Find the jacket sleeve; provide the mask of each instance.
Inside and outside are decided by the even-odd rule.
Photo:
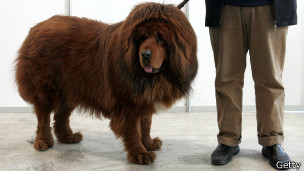
[[[223,0],[205,0],[206,6],[206,14],[205,25],[211,27],[215,27],[220,26],[221,20],[222,10]]]
[[[276,17],[276,22],[277,26],[281,26],[296,25],[297,23],[297,4],[296,0],[274,0],[276,12],[275,11]]]

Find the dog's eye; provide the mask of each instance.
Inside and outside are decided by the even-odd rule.
[[[149,37],[146,35],[142,35],[141,40],[144,41]]]
[[[145,41],[147,38],[145,35],[141,35],[143,36],[139,36],[137,39],[137,42],[141,43]]]
[[[163,38],[160,34],[157,34],[157,41],[159,42],[163,42],[164,43],[165,42]]]

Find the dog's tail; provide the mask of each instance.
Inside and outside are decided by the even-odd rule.
[[[181,2],[181,3],[176,7],[180,9],[184,7],[184,5],[190,0],[185,0]]]

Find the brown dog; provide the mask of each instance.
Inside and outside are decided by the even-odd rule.
[[[184,14],[175,6],[155,3],[145,3],[135,7],[126,20],[112,25],[108,25],[97,21],[82,18],[63,16],[55,16],[38,24],[31,29],[19,52],[19,56],[16,61],[16,80],[20,94],[24,100],[32,104],[38,119],[37,137],[34,143],[35,148],[42,151],[52,147],[54,142],[50,126],[50,114],[54,111],[54,131],[58,141],[64,143],[79,143],[82,139],[82,133],[73,133],[69,124],[69,118],[73,110],[77,107],[89,112],[97,117],[103,116],[111,120],[110,126],[114,133],[123,140],[129,161],[140,164],[151,164],[157,156],[152,151],[160,149],[162,144],[160,138],[150,138],[150,130],[152,119],[152,115],[155,111],[155,104],[162,104],[168,108],[177,100],[188,94],[191,88],[190,84],[197,73],[196,38],[194,31]]]

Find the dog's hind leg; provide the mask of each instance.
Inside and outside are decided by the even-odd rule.
[[[79,132],[73,133],[73,132],[70,126],[69,118],[74,108],[69,106],[65,103],[59,103],[61,104],[57,105],[55,110],[54,117],[54,132],[57,138],[58,142],[71,144],[80,142],[83,138],[82,134]]]
[[[111,118],[111,121],[110,126],[114,133],[119,137],[121,137],[124,143],[125,149],[128,154],[127,153],[128,159],[129,161],[138,164],[152,164],[156,158],[156,154],[154,152],[150,152],[146,150],[146,149],[142,143],[141,124],[141,120],[139,117],[131,116],[133,115],[128,113],[124,112],[122,113],[124,114],[119,117]]]
[[[152,121],[152,114],[145,117],[141,118],[141,124],[142,142],[143,144],[148,151],[155,151],[160,149],[162,145],[162,141],[157,137],[153,139],[151,138],[150,133]]]
[[[44,151],[53,146],[54,142],[54,140],[52,136],[50,124],[50,116],[52,109],[47,105],[38,104],[34,104],[34,110],[36,114],[38,122],[37,131],[37,136],[34,142],[34,146],[37,150]]]

